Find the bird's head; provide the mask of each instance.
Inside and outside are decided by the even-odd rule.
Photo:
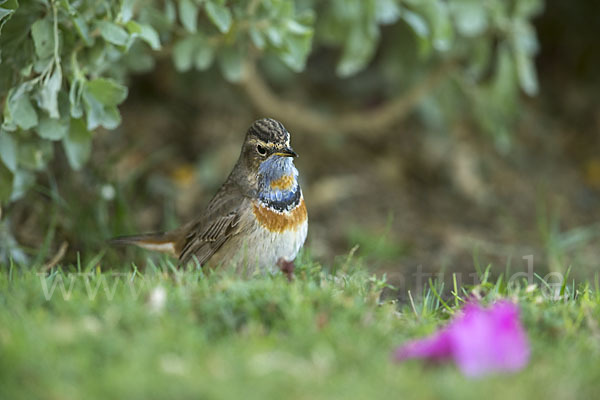
[[[292,190],[297,184],[296,179],[298,172],[293,163],[293,159],[297,154],[290,145],[290,134],[280,122],[270,118],[264,118],[254,122],[248,130],[241,153],[240,160],[249,175],[256,179],[255,183],[259,191],[275,190],[284,191]]]

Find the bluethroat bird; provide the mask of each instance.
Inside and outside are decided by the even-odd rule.
[[[165,252],[177,257],[182,265],[194,260],[202,266],[234,266],[252,272],[257,268],[262,271],[272,270],[277,266],[290,277],[293,271],[293,261],[306,240],[308,223],[306,206],[298,180],[298,170],[294,167],[293,158],[298,156],[290,146],[290,134],[282,124],[274,119],[264,118],[254,122],[247,131],[239,158],[227,179],[214,196],[202,214],[196,219],[172,231],[115,238],[111,242],[119,244],[132,244],[150,250]]]

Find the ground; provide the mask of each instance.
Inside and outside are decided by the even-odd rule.
[[[368,398],[539,398],[548,399],[593,398],[600,389],[600,327],[600,295],[598,282],[568,285],[551,292],[541,280],[534,286],[523,283],[507,286],[502,278],[489,283],[483,270],[480,284],[459,289],[456,297],[433,281],[434,290],[405,303],[383,300],[380,295],[386,284],[382,278],[366,273],[358,260],[347,258],[334,268],[325,268],[305,257],[297,263],[295,279],[291,282],[282,274],[245,279],[220,271],[206,275],[196,270],[178,271],[164,258],[140,272],[132,266],[119,272],[103,271],[95,263],[64,267],[41,273],[14,265],[0,273],[0,399],[50,399],[111,398],[143,399],[186,398],[293,398],[297,399]],[[502,297],[518,302],[532,348],[531,362],[521,373],[495,375],[475,380],[464,377],[452,364],[429,365],[417,360],[397,365],[391,358],[393,350],[408,339],[424,336],[445,324],[468,296],[478,296],[486,305]]]

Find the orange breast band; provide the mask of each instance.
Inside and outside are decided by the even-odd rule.
[[[303,197],[297,206],[289,212],[277,212],[259,203],[253,203],[253,212],[261,226],[272,232],[277,232],[281,233],[290,230],[295,230],[307,220],[307,211]]]

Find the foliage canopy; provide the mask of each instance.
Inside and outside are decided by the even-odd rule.
[[[338,0],[323,2],[312,0],[146,0],[26,0],[0,0],[0,96],[3,111],[0,135],[0,203],[6,203],[20,198],[34,181],[34,172],[44,169],[53,156],[53,142],[60,142],[72,169],[80,169],[90,156],[93,131],[99,127],[114,129],[122,122],[118,107],[127,97],[127,78],[130,74],[151,69],[159,56],[170,55],[178,71],[196,70],[203,71],[216,64],[227,81],[236,82],[244,79],[244,63],[266,57],[275,58],[294,72],[303,71],[310,52],[322,48],[340,49],[335,72],[341,78],[352,77],[372,64],[380,45],[384,26],[395,27],[386,46],[392,55],[381,69],[393,91],[400,92],[411,82],[420,80],[435,66],[445,62],[455,62],[458,66],[456,89],[473,107],[472,113],[484,128],[500,137],[507,132],[506,122],[515,114],[519,87],[530,96],[537,91],[536,73],[532,60],[537,50],[537,39],[530,21],[541,9],[541,0]],[[438,108],[446,107],[440,97]]]

